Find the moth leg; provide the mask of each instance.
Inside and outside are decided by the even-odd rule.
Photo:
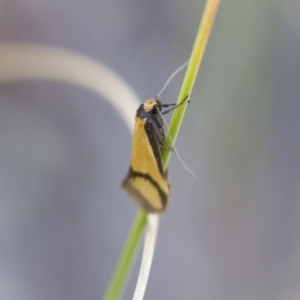
[[[174,147],[172,147],[168,146],[163,140],[163,147],[167,150],[171,152],[175,151],[174,150]]]
[[[175,106],[177,104],[175,103],[171,104],[162,104],[162,108],[163,107]]]
[[[179,106],[183,104],[189,97],[189,95],[187,95],[179,104],[165,111],[161,112],[162,115],[166,114],[175,109]],[[166,104],[169,106],[174,105],[172,104]],[[189,104],[189,99],[188,102]]]

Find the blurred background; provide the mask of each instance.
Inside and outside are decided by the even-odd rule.
[[[172,182],[172,201],[167,212],[161,220],[156,251],[145,299],[244,299],[278,299],[293,300],[300,299],[300,101],[300,34],[300,1],[245,1],[222,1],[176,147],[185,161],[199,177],[195,180],[183,169],[175,155],[171,158],[170,171]],[[111,277],[137,210],[119,187],[129,165],[131,135],[120,117],[109,104],[91,92],[59,82],[25,82],[2,84],[0,90],[0,299],[23,300],[101,299]],[[63,47],[89,56],[106,64],[123,77],[134,89],[142,101],[157,94],[170,74],[189,58],[205,1],[152,0],[142,1],[103,0],[71,1],[1,0],[0,5],[0,42],[34,42]],[[183,72],[170,85],[160,99],[167,104],[177,100]],[[135,266],[123,299],[131,299],[139,268]]]

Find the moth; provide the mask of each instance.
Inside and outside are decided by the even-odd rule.
[[[149,213],[156,213],[161,214],[166,210],[170,197],[170,186],[168,176],[168,170],[164,171],[161,154],[161,148],[165,147],[170,150],[173,150],[164,144],[165,134],[165,128],[163,115],[183,104],[188,97],[178,104],[162,104],[158,98],[149,99],[139,106],[136,112],[135,119],[135,124],[132,147],[130,167],[126,177],[122,182],[122,187],[128,195],[131,198],[143,209]],[[175,106],[170,109],[162,111],[162,107],[168,107]]]

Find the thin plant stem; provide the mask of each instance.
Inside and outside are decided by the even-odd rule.
[[[139,274],[134,294],[133,296],[133,300],[143,300],[147,285],[153,259],[155,248],[157,236],[159,221],[159,216],[156,214],[148,214],[147,225],[145,231],[145,237],[141,261]]]
[[[114,300],[119,299],[120,295],[122,294],[123,288],[129,276],[132,266],[136,251],[140,243],[140,240],[146,224],[147,222],[147,214],[144,210],[139,210],[134,221],[129,235],[118,264],[116,268],[115,273],[111,282],[103,299],[110,300]]]
[[[207,0],[203,15],[196,38],[189,62],[187,69],[180,92],[178,97],[177,104],[179,104],[187,95],[190,99],[192,91],[198,72],[212,27],[215,17],[217,11],[219,6],[220,0]],[[169,129],[169,135],[167,135],[165,143],[168,145],[173,146],[177,138],[178,134],[188,102],[186,101],[176,109],[173,114],[170,122]],[[167,150],[164,146],[162,149],[162,157],[165,168],[167,168],[172,152]]]
[[[206,46],[220,1],[221,0],[207,0],[202,18],[191,55],[186,73],[183,82],[179,95],[177,103],[180,103],[186,96],[190,97],[202,59]],[[137,214],[127,241],[111,282],[104,298],[106,300],[115,300],[119,299],[122,293],[125,283],[128,279],[129,274],[132,267],[132,263],[138,248],[140,239],[146,225],[147,215],[144,211],[140,210]],[[175,110],[170,123],[169,129],[170,135],[167,136],[166,143],[168,145],[172,145],[176,140],[184,115],[188,103],[184,103]],[[165,170],[167,167],[171,156],[171,152],[162,148],[162,158]]]

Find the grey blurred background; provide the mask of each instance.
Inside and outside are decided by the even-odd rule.
[[[173,190],[172,202],[161,222],[155,256],[145,299],[271,299],[300,300],[300,101],[300,1],[287,1],[222,1],[177,144],[182,157],[198,176],[195,181],[183,168],[174,155],[170,165]],[[101,299],[118,259],[137,210],[119,187],[129,165],[131,137],[119,116],[108,103],[86,90],[60,83],[22,82],[0,86],[0,299],[20,300]],[[142,101],[157,94],[168,76],[189,57],[205,1],[152,0],[144,1],[133,0],[41,1],[1,0],[0,5],[0,42],[36,42],[64,47],[92,57],[106,64],[122,76],[135,90]],[[176,101],[183,73],[168,87],[161,100],[167,103]],[[131,299],[135,284],[138,268],[134,267],[124,299]]]

